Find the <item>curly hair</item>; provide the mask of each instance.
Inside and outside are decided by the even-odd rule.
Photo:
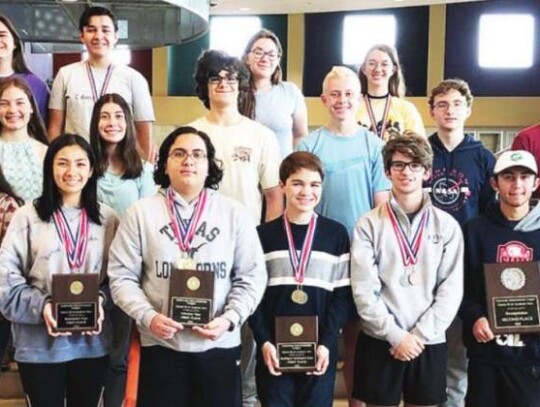
[[[210,109],[210,104],[208,88],[209,77],[216,76],[222,71],[226,71],[230,74],[236,74],[238,78],[238,91],[239,89],[238,106],[239,110],[243,112],[243,107],[245,103],[246,96],[251,88],[249,83],[250,77],[249,69],[239,58],[233,57],[222,51],[214,50],[206,50],[199,58],[196,64],[195,78],[196,84],[195,90],[197,95],[207,109]]]
[[[443,95],[447,94],[450,90],[455,90],[461,94],[466,100],[468,108],[472,105],[473,100],[473,96],[471,92],[470,88],[467,82],[461,79],[457,78],[447,79],[441,82],[436,86],[432,89],[429,97],[428,102],[430,109],[434,109],[434,100],[436,96]]]
[[[159,152],[159,156],[156,168],[154,174],[154,182],[164,188],[170,187],[170,179],[166,172],[166,166],[170,151],[177,138],[187,134],[193,134],[199,136],[205,144],[208,163],[208,174],[203,187],[217,190],[223,177],[222,162],[215,157],[215,148],[207,134],[192,127],[188,126],[183,126],[174,130],[165,138],[160,147]]]

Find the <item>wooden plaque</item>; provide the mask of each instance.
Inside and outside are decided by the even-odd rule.
[[[56,330],[60,332],[69,332],[92,331],[98,329],[99,297],[99,275],[95,273],[86,273],[82,274],[52,274],[52,299],[53,311],[57,324]]]
[[[486,291],[486,302],[490,327],[494,334],[525,333],[531,333],[540,332],[540,271],[538,262],[522,262],[520,263],[500,263],[484,264],[484,272]]]
[[[174,268],[171,275],[169,293],[169,316],[176,321],[188,326],[201,326],[206,324],[212,320],[213,312],[214,272],[180,269]]]
[[[316,351],[318,340],[318,316],[277,316],[275,319],[275,340],[277,351],[277,355],[279,362],[279,370],[283,372],[307,372],[314,371],[316,366]]]

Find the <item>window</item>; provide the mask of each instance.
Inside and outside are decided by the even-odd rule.
[[[478,65],[483,68],[530,68],[533,64],[534,37],[535,35],[534,17],[529,14],[485,14],[480,17],[479,22]]]
[[[363,61],[368,50],[375,44],[386,44],[395,47],[397,26],[396,19],[393,15],[350,15],[344,17],[343,32],[342,62],[347,65],[360,65]]]
[[[245,16],[240,17],[212,17],[210,24],[210,49],[222,50],[233,56],[241,57],[247,43],[252,36],[261,29],[261,21],[259,17]]]

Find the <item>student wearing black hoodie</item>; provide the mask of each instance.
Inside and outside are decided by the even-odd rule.
[[[490,205],[484,214],[466,223],[464,228],[465,248],[465,291],[460,313],[464,325],[463,336],[467,348],[469,385],[466,398],[466,407],[536,407],[540,405],[540,336],[536,334],[514,334],[494,335],[487,319],[487,313],[483,263],[494,263],[536,262],[540,260],[540,206],[530,209],[529,202],[532,194],[539,184],[537,165],[533,156],[524,150],[504,152],[497,161],[491,183],[499,195],[499,203]]]
[[[447,212],[455,218],[461,226],[468,220],[484,212],[489,204],[495,200],[495,192],[489,184],[495,162],[493,154],[471,136],[464,133],[465,122],[470,115],[473,98],[468,84],[460,79],[449,79],[442,82],[432,89],[429,101],[430,113],[437,126],[437,131],[428,138],[434,153],[432,176],[424,185],[431,198],[433,205]],[[448,399],[443,407],[457,407],[462,405],[467,388],[467,361],[462,339],[462,328],[460,319],[456,318],[447,332],[448,360],[447,383],[447,393]]]

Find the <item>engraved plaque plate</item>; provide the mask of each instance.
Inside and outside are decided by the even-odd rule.
[[[279,370],[283,372],[309,372],[315,370],[316,362],[316,351],[318,340],[318,316],[277,316],[275,319],[275,340],[280,369]]]
[[[169,297],[169,316],[176,321],[188,326],[201,326],[206,324],[213,319],[214,272],[180,269],[175,268],[172,273],[170,282]]]

